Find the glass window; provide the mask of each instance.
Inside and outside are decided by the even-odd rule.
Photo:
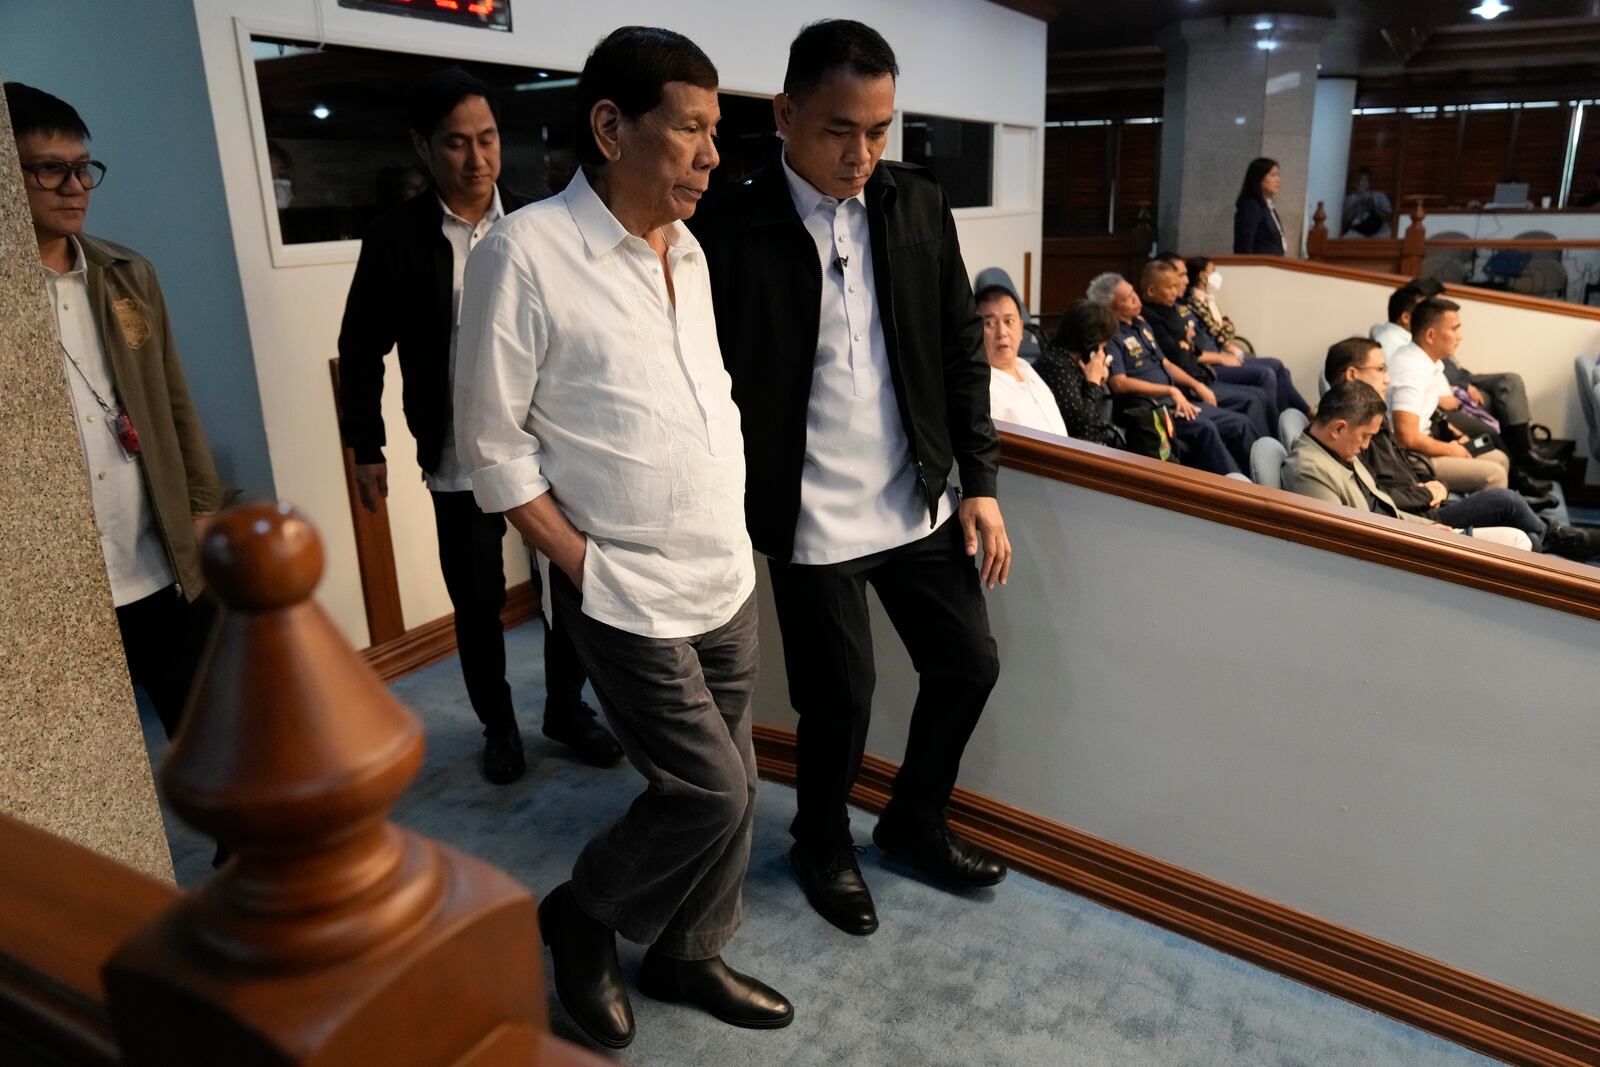
[[[905,113],[902,124],[902,157],[905,161],[922,165],[931,169],[945,190],[952,208],[992,206],[992,163],[994,130],[992,124],[921,114]]]

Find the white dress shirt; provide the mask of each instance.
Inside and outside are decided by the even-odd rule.
[[[1440,397],[1449,393],[1450,388],[1441,362],[1434,361],[1419,347],[1413,343],[1407,343],[1396,350],[1388,359],[1390,382],[1388,393],[1388,403],[1391,413],[1403,411],[1414,414],[1419,418],[1422,430],[1426,433]]]
[[[505,512],[549,492],[587,542],[582,579],[583,613],[601,622],[649,638],[681,638],[704,633],[728,622],[754,590],[755,572],[744,517],[745,468],[739,417],[718,345],[708,273],[699,243],[680,222],[663,228],[677,306],[669,298],[659,257],[642,238],[628,234],[579,171],[562,194],[512,212],[479,242],[467,265],[454,393],[457,446],[479,504],[486,512]]]
[[[115,410],[120,408],[108,360],[91,303],[83,250],[75,238],[70,238],[75,265],[67,274],[44,270],[63,349],[63,363],[72,398],[81,445],[87,467],[94,514],[115,606],[122,607],[151,595],[176,582],[137,458],[125,455],[95,393]]]
[[[1022,377],[1020,381],[1007,372],[991,366],[991,414],[993,418],[1063,436],[1069,436],[1059,406],[1047,384],[1025,360],[1017,359],[1015,366]]]
[[[1370,338],[1381,346],[1386,358],[1390,358],[1403,346],[1411,342],[1411,334],[1403,327],[1390,321],[1373,325],[1369,333]]]
[[[464,272],[469,254],[504,214],[499,192],[495,187],[491,206],[476,225],[458,215],[439,197],[439,202],[443,213],[441,229],[452,250],[453,278],[451,340],[449,362],[453,381],[456,346],[460,323]],[[428,489],[435,492],[459,492],[472,490],[470,476],[458,459],[452,424],[447,420],[444,430],[439,461],[434,472],[423,472],[423,478]]]
[[[903,545],[927,536],[953,512],[953,491],[947,491],[939,502],[936,520],[930,525],[927,499],[911,461],[910,449],[893,386],[876,295],[868,221],[864,194],[843,201],[824,195],[790,168],[785,154],[783,165],[794,205],[816,247],[822,280],[819,332],[807,416],[807,439],[792,563],[812,565],[839,563]]]

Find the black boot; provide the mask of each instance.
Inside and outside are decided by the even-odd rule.
[[[1564,471],[1563,465],[1546,458],[1536,451],[1532,440],[1530,423],[1503,426],[1502,436],[1514,466],[1527,474],[1540,478],[1559,478]]]
[[[551,951],[556,991],[562,1004],[578,1025],[593,1039],[608,1048],[621,1049],[632,1042],[635,1035],[635,1023],[615,945],[614,931],[586,914],[575,904],[570,881],[554,888],[538,908],[541,937]]]
[[[1531,475],[1514,463],[1509,474],[1509,483],[1511,488],[1523,495],[1531,498],[1550,494],[1554,483]]]

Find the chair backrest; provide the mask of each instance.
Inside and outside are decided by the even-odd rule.
[[[1589,454],[1600,463],[1600,366],[1593,355],[1580,355],[1574,360],[1580,401],[1587,428]]]
[[[1319,399],[1326,394],[1330,387],[1326,379],[1324,371],[1319,370],[1318,377],[1318,393]]]
[[[1251,478],[1243,473],[1237,472],[1228,472],[1225,477],[1248,483],[1251,483]]]
[[[1289,454],[1283,443],[1274,438],[1264,437],[1257,440],[1252,447],[1250,455],[1251,478],[1256,484],[1277,489],[1282,489],[1282,467]]]
[[[1286,449],[1293,448],[1295,441],[1305,430],[1309,425],[1309,418],[1303,413],[1296,409],[1290,408],[1281,412],[1279,423],[1279,440]]]
[[[1045,340],[1043,329],[1035,323],[1027,308],[1026,302],[1007,271],[999,267],[989,267],[978,271],[973,288],[975,292],[994,286],[1000,286],[1011,292],[1024,318],[1024,331],[1018,345],[1018,356],[1031,364],[1042,354]]]

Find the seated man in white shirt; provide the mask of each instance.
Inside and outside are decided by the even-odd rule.
[[[1423,301],[1411,311],[1412,341],[1398,348],[1389,359],[1391,381],[1388,396],[1392,429],[1401,446],[1429,457],[1440,480],[1453,492],[1468,493],[1487,488],[1507,487],[1510,459],[1498,448],[1476,456],[1451,428],[1452,440],[1437,439],[1431,425],[1441,397],[1451,392],[1441,364],[1460,345],[1460,306],[1443,298]]]
[[[1408,284],[1393,291],[1388,301],[1386,321],[1372,326],[1369,332],[1371,339],[1380,345],[1386,359],[1392,359],[1395,353],[1412,339],[1410,330],[1411,310],[1427,296],[1415,286]]]
[[[792,1022],[793,1008],[778,992],[725,966],[719,955],[739,925],[757,782],[750,713],[758,660],[754,564],[744,513],[745,467],[739,415],[721,359],[705,255],[681,220],[693,214],[716,164],[717,69],[695,44],[670,30],[625,26],[603,40],[587,60],[577,86],[581,169],[562,194],[511,213],[481,240],[468,261],[455,378],[456,441],[479,506],[506,517],[552,563],[550,591],[558,626],[568,629],[619,743],[649,785],[620,818],[585,847],[569,880],[546,895],[539,914],[560,1001],[592,1039],[614,1049],[630,1044],[636,1032],[614,934],[648,946],[638,978],[639,990],[658,999],[690,1002],[731,1025],[773,1029]]]
[[[979,291],[974,299],[982,321],[986,357],[991,368],[990,393],[992,418],[1067,437],[1067,431],[1061,411],[1049,387],[1032,367],[1018,355],[1022,332],[1022,313],[1010,291],[1002,286],[991,286]]]

